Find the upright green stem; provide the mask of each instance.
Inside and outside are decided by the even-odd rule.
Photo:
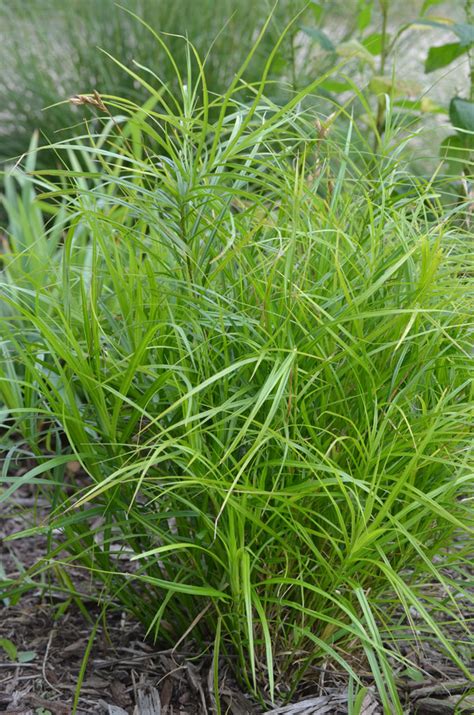
[[[470,91],[469,98],[472,103],[474,100],[474,49],[472,45],[468,51],[469,66],[470,76]],[[471,25],[474,24],[474,0],[466,0],[464,7],[466,18],[467,24]]]
[[[291,67],[292,83],[292,87],[293,93],[297,91],[296,63],[295,46],[294,48],[295,36],[295,32],[292,32],[290,40],[290,55]]]
[[[385,71],[385,67],[388,53],[387,52],[387,34],[388,12],[389,0],[380,0],[380,4],[382,13],[381,45],[380,60],[380,74],[383,75]]]
[[[379,69],[379,75],[384,76],[388,54],[387,31],[388,20],[389,0],[379,0],[382,14],[381,41],[381,47]],[[379,140],[383,131],[384,120],[385,116],[385,102],[383,98],[379,96],[378,101],[376,123],[376,134],[374,138],[374,151],[376,151]]]

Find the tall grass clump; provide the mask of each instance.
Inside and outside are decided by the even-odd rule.
[[[126,10],[136,13],[158,31],[169,33],[168,42],[174,58],[181,71],[186,72],[186,55],[184,45],[175,34],[191,36],[202,57],[206,57],[208,87],[217,92],[223,91],[232,79],[235,68],[243,61],[273,4],[269,1],[240,0],[237,4],[231,0],[200,0],[194,3],[187,0],[68,0],[42,0],[32,6],[22,0],[0,0],[0,64],[4,69],[0,90],[0,161],[15,158],[26,152],[33,131],[38,130],[44,143],[58,140],[75,133],[82,116],[70,105],[58,102],[74,94],[95,89],[135,100],[140,97],[140,86],[107,57],[108,53],[120,58],[128,67],[144,65],[151,68],[160,67],[160,78],[176,86],[174,74],[167,72],[166,55],[143,26],[136,22]],[[251,80],[256,80],[261,73],[266,57],[287,19],[307,5],[301,0],[280,0],[270,26],[251,68]],[[42,152],[39,158],[44,166],[54,166],[54,153]],[[278,61],[290,53],[290,42],[286,40]]]
[[[323,76],[280,108],[267,97],[266,78],[272,56],[245,104],[239,100],[247,60],[222,95],[209,94],[200,58],[188,44],[188,69],[176,75],[177,92],[149,84],[149,74],[128,69],[150,96],[142,106],[107,94],[75,98],[102,119],[101,130],[55,145],[64,168],[38,172],[15,170],[5,205],[11,223],[2,276],[0,333],[2,350],[0,389],[7,433],[21,435],[21,448],[35,456],[37,466],[5,488],[1,500],[26,481],[41,488],[52,503],[48,523],[38,526],[49,534],[50,551],[20,582],[7,584],[10,595],[41,584],[45,570],[73,565],[89,570],[104,604],[119,603],[143,621],[152,637],[176,645],[187,639],[198,651],[213,653],[216,684],[220,659],[227,658],[241,682],[261,701],[288,701],[314,667],[337,667],[358,683],[360,671],[371,673],[386,712],[402,712],[393,674],[411,666],[403,644],[430,642],[467,674],[458,641],[467,630],[460,604],[468,597],[462,576],[466,564],[472,470],[469,454],[469,385],[468,219],[461,205],[444,211],[431,184],[414,180],[403,168],[404,143],[388,121],[377,157],[346,111],[331,125],[303,108]],[[73,479],[65,466],[72,459],[80,461],[84,475]]]

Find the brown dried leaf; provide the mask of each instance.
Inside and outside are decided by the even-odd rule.
[[[173,695],[173,680],[167,677],[164,681],[161,690],[160,694],[160,698],[162,709],[163,715],[166,715],[169,706]]]

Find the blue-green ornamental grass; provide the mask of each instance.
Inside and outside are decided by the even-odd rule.
[[[378,155],[372,152],[372,136],[351,121],[351,107],[327,121],[306,109],[323,76],[281,108],[267,98],[265,69],[260,83],[245,87],[253,99],[244,104],[239,99],[248,58],[224,95],[208,94],[202,64],[190,45],[187,76],[177,74],[178,94],[148,81],[152,71],[128,70],[149,94],[142,106],[104,94],[75,97],[86,115],[102,118],[101,129],[55,145],[60,169],[34,172],[34,153],[6,178],[5,207],[10,220],[1,278],[0,385],[7,444],[1,501],[25,482],[38,486],[51,503],[49,522],[34,528],[49,533],[50,552],[18,582],[5,582],[10,597],[42,584],[51,566],[68,585],[70,564],[89,570],[101,604],[129,609],[159,644],[188,642],[198,652],[212,654],[217,684],[221,658],[231,663],[242,686],[263,703],[288,701],[315,666],[341,669],[356,686],[363,672],[370,672],[386,712],[402,713],[395,678],[414,667],[401,645],[433,643],[469,677],[464,655],[469,628],[460,607],[470,598],[464,573],[468,557],[472,484],[470,363],[469,216],[461,203],[447,209],[439,203],[436,184],[417,181],[403,167],[411,139],[390,126],[390,103]],[[34,453],[37,467],[13,481],[5,475],[18,450]],[[65,465],[79,459],[86,477],[71,477]]]

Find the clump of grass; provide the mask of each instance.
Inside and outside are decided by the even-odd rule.
[[[377,157],[348,115],[341,113],[344,141],[332,141],[330,127],[302,107],[323,76],[280,108],[265,94],[271,55],[259,81],[249,86],[253,99],[245,104],[239,98],[245,63],[222,95],[210,95],[199,55],[189,46],[187,75],[175,74],[179,92],[149,84],[147,74],[127,70],[151,95],[143,106],[104,94],[103,130],[55,146],[65,168],[35,174],[36,206],[46,203],[54,221],[9,256],[8,271],[17,270],[14,283],[3,276],[0,392],[8,418],[36,456],[38,465],[21,479],[42,485],[51,502],[51,552],[27,577],[35,586],[48,566],[81,565],[105,585],[103,599],[121,603],[143,621],[152,637],[174,644],[191,637],[197,649],[232,658],[238,678],[262,701],[288,701],[313,667],[330,662],[357,682],[356,654],[370,670],[386,712],[402,712],[393,672],[410,664],[399,641],[431,639],[467,674],[460,650],[440,622],[455,622],[466,628],[453,589],[456,569],[463,571],[468,547],[447,551],[455,533],[469,533],[468,499],[472,485],[469,457],[469,330],[467,234],[460,206],[446,215],[432,186],[415,181],[403,168],[403,146],[389,127]],[[17,273],[59,222],[64,230],[43,279]],[[71,483],[64,466],[72,458],[81,461],[88,483]],[[27,586],[10,584],[11,594]]]

